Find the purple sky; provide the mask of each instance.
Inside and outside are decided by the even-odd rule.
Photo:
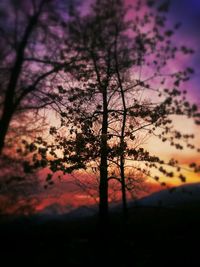
[[[194,97],[195,95],[195,100],[200,105],[200,0],[171,0],[170,18],[174,21],[182,22],[182,26],[179,31],[178,36],[180,42],[183,42],[183,45],[187,45],[194,49],[196,53],[192,57],[190,62],[187,63],[191,66],[195,69],[195,73],[191,80],[188,84],[188,90],[193,92]]]

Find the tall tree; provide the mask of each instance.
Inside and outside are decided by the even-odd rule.
[[[75,49],[82,50],[83,66],[77,69],[81,76],[81,82],[86,83],[87,91],[83,92],[83,95],[87,94],[91,101],[92,100],[98,101],[99,103],[92,112],[96,113],[100,117],[96,119],[100,122],[99,150],[99,155],[100,159],[99,166],[100,175],[99,190],[99,195],[100,199],[99,204],[99,211],[100,217],[103,222],[108,220],[108,162],[109,148],[108,144],[109,122],[109,103],[113,94],[118,86],[116,82],[116,72],[114,58],[116,48],[115,37],[117,33],[121,43],[128,44],[123,35],[128,28],[128,24],[124,20],[125,12],[122,1],[96,1],[92,7],[91,14],[87,17],[77,19],[77,15],[73,18],[69,30],[69,35],[75,44]],[[120,55],[119,64],[121,70],[128,67],[130,59],[126,53],[127,49]],[[89,118],[88,124],[93,128],[93,121]],[[81,40],[77,48],[77,40]]]
[[[135,16],[127,21],[127,11],[121,0],[111,1],[97,0],[87,15],[81,15],[78,11],[74,11],[71,15],[67,29],[68,43],[73,53],[78,55],[77,60],[71,69],[71,81],[60,87],[61,91],[68,92],[68,104],[61,114],[61,126],[68,126],[65,134],[58,132],[56,128],[51,128],[50,132],[54,137],[53,142],[49,145],[41,139],[36,140],[35,144],[28,146],[29,150],[34,151],[33,167],[48,165],[53,172],[60,170],[64,172],[71,172],[77,169],[94,169],[99,171],[99,211],[100,219],[103,225],[108,221],[108,196],[109,180],[115,179],[121,183],[124,209],[124,214],[127,214],[126,201],[126,189],[131,179],[127,172],[131,168],[148,176],[152,176],[157,181],[159,177],[149,170],[156,170],[161,175],[167,177],[179,176],[180,180],[185,181],[180,167],[175,159],[171,159],[167,162],[163,161],[158,155],[153,155],[142,147],[143,138],[153,135],[181,150],[186,146],[196,148],[190,144],[191,135],[183,134],[176,129],[172,116],[183,116],[191,118],[198,124],[200,115],[196,105],[190,104],[185,97],[185,92],[180,90],[179,85],[188,80],[193,70],[189,67],[181,71],[177,69],[169,74],[168,63],[175,62],[180,54],[189,54],[193,51],[185,47],[177,47],[172,41],[172,37],[178,26],[174,25],[172,30],[167,27],[165,13],[168,9],[159,4],[152,9],[153,1],[148,1],[147,11],[144,11],[144,6],[140,0],[135,7]]]

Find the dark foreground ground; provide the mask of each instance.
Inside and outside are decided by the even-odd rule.
[[[143,208],[135,208],[130,211],[131,215],[128,222],[125,225],[120,218],[119,214],[113,214],[111,220],[107,238],[102,238],[102,235],[98,235],[98,230],[96,222],[96,218],[82,219],[71,221],[60,220],[44,221],[42,222],[32,218],[22,218],[5,222],[5,218],[1,218],[0,229],[0,266],[66,266],[115,266],[133,266],[137,267],[156,266],[162,267],[167,266],[185,266],[189,267],[196,266],[200,267],[200,210],[196,208],[179,209]]]

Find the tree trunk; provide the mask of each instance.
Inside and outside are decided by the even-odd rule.
[[[12,112],[8,110],[7,111],[5,114],[4,112],[0,122],[0,154],[1,156],[5,143],[6,134],[7,134],[10,123],[12,116]]]
[[[100,172],[100,178],[99,195],[100,199],[99,200],[99,215],[100,223],[101,225],[106,227],[106,226],[108,222],[108,169],[107,171],[108,167],[107,159],[108,155],[107,146],[107,141],[108,121],[108,117],[107,98],[107,88],[103,89],[103,118],[102,125],[101,146],[101,151]]]
[[[122,200],[123,216],[125,220],[126,220],[128,216],[127,202],[126,195],[126,184],[125,180],[124,165],[124,160],[122,156],[120,160],[121,162],[120,161],[121,181],[121,186],[122,196]]]
[[[125,160],[125,141],[124,143],[125,135],[125,131],[127,115],[127,110],[126,106],[125,95],[122,82],[120,73],[119,69],[118,56],[117,48],[118,36],[118,30],[116,29],[115,49],[115,55],[114,53],[115,58],[115,62],[116,72],[120,90],[122,103],[123,107],[123,113],[122,124],[120,140],[120,167],[121,183],[122,199],[123,215],[125,220],[127,219],[128,213],[127,205],[126,192],[125,170],[124,162]]]
[[[124,156],[125,152],[125,143],[124,145],[125,132],[126,120],[127,114],[125,101],[124,92],[121,92],[122,96],[124,112],[123,117],[121,133],[120,144],[121,155],[120,156],[120,165],[121,183],[122,199],[123,215],[125,220],[127,219],[128,215],[127,203],[126,194],[126,189],[125,172],[125,168],[124,164],[125,158]]]

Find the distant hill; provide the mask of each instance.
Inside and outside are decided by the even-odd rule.
[[[131,209],[135,207],[145,207],[158,208],[156,207],[165,208],[196,208],[200,209],[200,183],[193,184],[187,184],[176,187],[169,189],[165,189],[135,201],[132,201],[128,203],[129,208]],[[16,220],[24,222],[25,221],[31,223],[41,223],[49,221],[66,221],[77,220],[91,217],[97,215],[98,211],[98,205],[86,206],[81,206],[77,208],[69,207],[64,207],[56,203],[55,203],[48,206],[40,212],[36,214],[29,216],[15,216],[17,215],[9,216],[1,216],[1,222],[6,221],[11,221]],[[115,204],[111,204],[110,209],[111,213],[115,214],[121,213],[122,209],[121,204]]]
[[[193,184],[187,184],[176,187],[170,189],[166,189],[152,194],[148,196],[138,200],[130,203],[130,206],[142,206],[161,207],[167,207],[171,208],[180,207],[189,207],[193,206],[197,207],[198,205],[200,208],[200,183],[195,183]]]
[[[193,184],[187,184],[172,188],[159,191],[138,200],[129,202],[129,208],[137,206],[142,207],[163,207],[167,208],[188,207],[195,207],[200,206],[200,183]],[[97,214],[98,210],[98,205],[93,205],[88,207],[86,206],[81,206],[77,208],[73,208],[69,209],[67,206],[66,208],[55,203],[48,206],[38,214],[35,215],[35,217],[46,220],[52,219],[61,220],[67,220],[76,219],[93,216],[93,215]],[[110,211],[113,212],[121,212],[121,203],[119,204],[111,204]]]

